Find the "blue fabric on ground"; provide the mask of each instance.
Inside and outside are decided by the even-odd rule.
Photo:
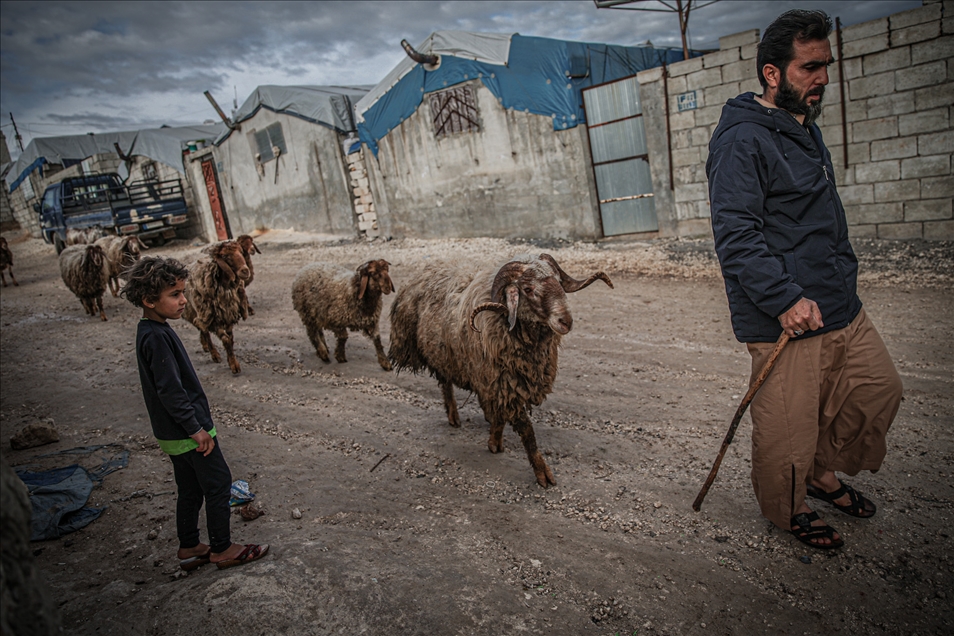
[[[35,472],[17,470],[17,474],[27,487],[32,508],[31,523],[31,541],[54,539],[84,527],[100,516],[104,509],[85,506],[94,485],[89,473],[81,466],[75,464],[69,466],[45,471]]]

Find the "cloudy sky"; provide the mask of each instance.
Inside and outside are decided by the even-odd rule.
[[[656,46],[682,47],[675,13],[598,9],[591,0],[552,1],[350,2],[0,2],[0,121],[14,159],[20,153],[14,139],[11,112],[26,146],[31,138],[201,123],[217,117],[202,92],[208,89],[227,112],[261,84],[355,85],[377,83],[404,55],[399,43],[405,37],[415,46],[436,30],[507,32],[579,41],[634,45],[650,40]],[[920,0],[789,1],[721,0],[690,15],[691,45],[695,48],[717,48],[719,36],[765,26],[787,8],[821,8],[850,25],[922,5]],[[644,0],[638,4],[662,9],[658,0]]]

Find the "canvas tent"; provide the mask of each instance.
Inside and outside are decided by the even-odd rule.
[[[615,181],[631,181],[638,171],[642,182],[651,184],[645,150],[633,150],[645,144],[636,73],[683,59],[682,50],[575,42],[510,34],[444,31],[431,34],[416,50],[425,56],[438,56],[419,63],[407,56],[356,105],[356,123],[360,139],[378,158],[367,162],[378,220],[384,233],[396,236],[439,237],[494,236],[508,238],[599,238],[603,236],[603,199],[626,199],[616,211],[639,208],[652,214],[652,193],[627,193],[602,196],[597,184],[608,172]],[[584,91],[598,91],[616,82],[627,82],[624,90],[613,89],[590,113],[597,116],[620,107],[610,119],[603,119],[602,138],[591,140],[584,103]],[[593,163],[596,152],[608,138],[611,152],[625,145],[627,163],[601,157],[611,169]],[[622,233],[651,231],[656,217],[649,220],[621,218]],[[627,129],[631,137],[608,134],[614,127]]]
[[[342,143],[355,130],[353,116],[354,104],[368,93],[370,86],[286,86],[264,85],[256,88],[237,111],[231,128],[218,137],[211,152],[215,160],[212,164],[203,158],[205,179],[217,192],[215,197],[224,209],[221,213],[233,234],[246,233],[267,228],[277,228],[351,236],[355,230],[355,219],[351,191],[344,162]]]
[[[137,155],[147,157],[170,167],[184,174],[183,153],[189,141],[204,139],[210,141],[218,137],[225,128],[224,124],[179,127],[166,127],[133,131],[50,137],[34,138],[22,153],[6,177],[10,192],[14,191],[29,174],[46,163],[62,165],[65,169],[97,154],[116,154],[115,143],[128,156]]]

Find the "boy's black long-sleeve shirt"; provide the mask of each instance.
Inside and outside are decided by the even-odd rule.
[[[142,318],[138,324],[137,335],[137,359],[143,394],[155,437],[159,440],[180,440],[188,438],[202,429],[210,432],[214,427],[208,401],[185,349],[176,333],[168,324]]]

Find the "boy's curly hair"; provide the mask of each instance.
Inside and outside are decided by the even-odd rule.
[[[120,295],[136,306],[142,308],[144,300],[157,301],[165,289],[175,286],[178,281],[188,278],[188,269],[179,261],[172,258],[155,257],[145,256],[124,271],[122,275],[128,281],[121,290]]]

